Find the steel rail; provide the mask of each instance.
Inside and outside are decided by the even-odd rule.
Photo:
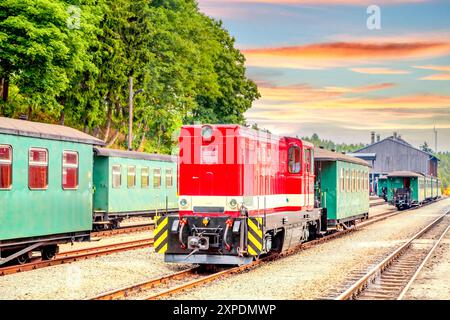
[[[107,237],[117,235],[132,233],[144,231],[149,231],[154,229],[154,224],[143,224],[141,225],[130,226],[122,227],[117,229],[100,231],[95,231],[91,233],[91,238]]]
[[[222,271],[196,279],[155,294],[147,296],[146,300],[154,300],[161,299],[192,288],[200,286],[218,279],[248,270],[254,268],[263,263],[285,257],[313,247],[317,245],[343,236],[354,231],[380,221],[385,220],[393,216],[416,209],[416,207],[401,211],[393,211],[389,208],[387,211],[356,225],[356,227],[333,233],[311,241],[303,243],[295,247],[283,252],[274,254],[255,261],[250,264],[236,267]],[[151,289],[161,284],[166,283],[172,280],[183,280],[193,274],[190,269],[172,275],[164,276],[160,278],[154,279],[112,291],[90,298],[90,300],[107,300],[118,299],[127,297],[130,292],[141,291],[147,289]],[[192,269],[198,270],[198,266]]]
[[[414,274],[410,280],[402,291],[399,295],[397,299],[398,300],[403,300],[403,299],[407,292],[410,288],[425,265],[428,261],[435,250],[440,244],[450,228],[450,224],[442,234],[435,244],[431,249]]]
[[[58,254],[55,259],[31,262],[21,265],[17,265],[0,268],[0,276],[8,275],[16,273],[34,270],[47,267],[69,263],[110,254],[124,251],[133,250],[146,247],[151,247],[153,244],[153,239],[143,239],[107,245],[68,251]]]
[[[374,267],[361,278],[346,290],[335,298],[335,300],[348,300],[354,297],[361,291],[365,288],[370,281],[374,279],[386,269],[391,263],[394,260],[398,257],[418,238],[428,231],[447,216],[448,212],[440,216],[423,228],[406,242],[398,248],[382,261]]]

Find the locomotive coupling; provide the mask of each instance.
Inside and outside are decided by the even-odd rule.
[[[208,237],[198,236],[192,236],[188,237],[188,249],[207,250],[209,249],[209,239]]]

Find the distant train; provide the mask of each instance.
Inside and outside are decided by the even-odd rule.
[[[400,210],[407,209],[417,205],[436,200],[442,196],[441,185],[440,181],[438,178],[431,176],[426,176],[419,173],[407,171],[396,171],[387,175],[387,182],[386,186],[387,190],[387,198],[389,203],[395,206]]]
[[[179,214],[158,217],[154,237],[155,251],[164,254],[165,262],[230,265],[248,263],[260,256],[272,252],[281,252],[318,236],[330,229],[350,228],[358,220],[367,219],[369,210],[369,164],[363,160],[337,153],[315,148],[312,144],[297,138],[281,137],[236,125],[206,125],[202,126],[183,126],[180,137],[179,176]]]
[[[79,131],[67,127],[5,118],[0,117],[0,265],[15,260],[21,264],[29,261],[32,251],[40,251],[43,259],[52,259],[56,254],[60,243],[89,240],[92,229],[115,228],[122,219],[133,216],[152,216],[159,212],[171,213],[178,210],[176,190],[177,172],[176,157],[106,149],[98,147],[103,145],[102,141]]]

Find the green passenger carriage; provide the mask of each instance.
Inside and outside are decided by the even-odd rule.
[[[432,201],[440,197],[441,193],[440,183],[439,179],[433,176],[426,176],[420,173],[407,171],[398,171],[388,174],[388,196],[389,202],[400,210],[412,207],[412,206],[419,205],[425,202]]]
[[[178,210],[177,193],[177,157],[130,151],[126,151],[100,148],[95,148],[94,167],[94,184],[95,188],[93,222],[95,228],[116,227],[121,220],[132,216],[153,216],[159,212],[174,212]]]
[[[377,187],[377,193],[378,197],[382,198],[386,201],[388,201],[387,194],[387,176],[381,176],[378,178]]]
[[[345,228],[354,224],[356,220],[368,218],[369,208],[369,165],[366,161],[353,157],[319,148],[315,148],[316,198],[319,204],[316,204],[324,209],[324,214],[327,218],[329,227],[341,227]]]
[[[57,244],[76,240],[80,241],[89,239],[92,226],[92,203],[93,145],[103,145],[102,141],[77,130],[63,126],[39,123],[0,117],[0,265],[15,259],[22,263],[28,261],[33,251],[41,251],[43,259],[51,259],[57,252]]]

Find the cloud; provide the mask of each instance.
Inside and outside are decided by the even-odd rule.
[[[333,42],[285,47],[247,49],[241,50],[246,57],[248,66],[288,68],[307,69],[322,69],[343,66],[351,66],[357,64],[371,64],[386,61],[429,58],[450,54],[450,41],[441,41],[427,42],[396,43],[342,42]]]
[[[428,76],[426,76],[419,79],[421,80],[438,81],[450,81],[450,73],[446,73],[448,74],[436,74]]]
[[[378,74],[388,75],[392,75],[407,74],[411,73],[409,71],[396,69],[384,68],[351,68],[350,70],[357,73],[369,74],[380,75]]]
[[[422,66],[412,66],[415,68],[419,69],[432,70],[437,71],[450,72],[450,66],[438,65],[424,65]]]

